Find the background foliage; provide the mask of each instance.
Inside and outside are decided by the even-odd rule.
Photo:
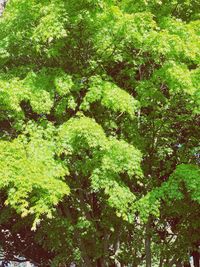
[[[5,252],[5,259],[10,260],[18,255],[30,260],[38,266],[68,266],[73,262],[80,266],[141,266],[145,263],[147,267],[154,266],[189,266],[188,258],[192,255],[197,267],[199,259],[198,248],[200,244],[199,236],[200,172],[199,168],[200,82],[200,32],[199,1],[193,0],[188,1],[148,0],[131,1],[127,0],[83,0],[79,1],[45,0],[9,0],[0,21],[0,195],[0,243]]]

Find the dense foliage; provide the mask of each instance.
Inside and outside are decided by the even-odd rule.
[[[69,266],[73,262],[78,266],[96,267],[117,266],[157,266],[161,267],[180,266],[189,266],[189,256],[193,256],[195,267],[199,266],[200,226],[200,171],[199,167],[200,159],[199,129],[200,121],[200,19],[199,11],[200,4],[199,0],[137,0],[95,0],[66,1],[58,0],[9,0],[0,21],[0,215],[0,245],[4,251],[5,260],[12,260],[19,256],[24,257],[39,266]]]

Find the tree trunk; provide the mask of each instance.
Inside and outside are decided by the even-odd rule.
[[[117,255],[120,248],[120,242],[118,239],[115,245],[115,255]],[[121,263],[116,259],[115,260],[115,267],[121,267]]]
[[[191,267],[190,263],[189,262],[185,262],[184,265],[184,267]]]
[[[197,251],[193,251],[192,253],[194,264],[195,267],[200,267],[200,253]]]
[[[150,216],[146,225],[146,232],[145,243],[145,247],[146,263],[146,267],[150,267],[152,266],[151,263],[151,240],[150,225],[151,220],[150,218]]]
[[[176,267],[183,267],[182,264],[181,260],[178,260],[177,264],[176,262]]]
[[[96,260],[96,267],[103,267],[101,258],[100,258]]]
[[[161,256],[159,263],[159,267],[162,267],[163,265],[163,258]]]

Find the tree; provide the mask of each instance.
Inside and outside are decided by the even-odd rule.
[[[0,128],[0,175],[1,207],[0,224],[2,237],[0,243],[8,260],[17,255],[25,257],[40,266],[69,266],[73,261],[79,266],[141,266],[145,261],[147,267],[187,264],[189,255],[198,253],[199,239],[195,232],[199,231],[200,175],[199,166],[199,130],[200,96],[199,92],[200,34],[199,29],[200,23],[198,11],[199,1],[132,1],[84,0],[80,1],[20,0],[9,0],[0,21]]]

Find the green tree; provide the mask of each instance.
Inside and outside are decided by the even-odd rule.
[[[79,1],[45,0],[9,0],[0,20],[0,176],[1,204],[0,227],[2,231],[0,244],[5,251],[5,257],[9,260],[17,255],[25,257],[40,266],[69,266],[72,261],[79,266],[141,266],[145,263],[146,267],[157,266],[161,267],[188,264],[188,256],[197,252],[200,241],[197,234],[199,230],[200,177],[199,162],[200,85],[200,38],[199,1],[171,1],[145,0],[135,1],[83,0]]]

